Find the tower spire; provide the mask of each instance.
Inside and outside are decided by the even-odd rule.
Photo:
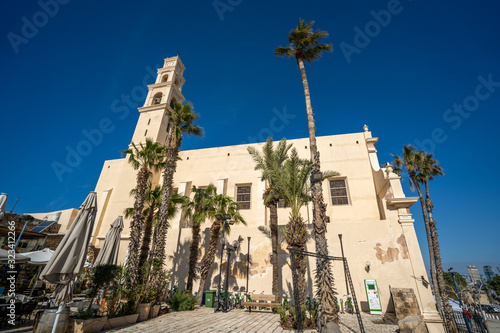
[[[177,56],[165,58],[163,67],[157,70],[157,77],[154,84],[147,85],[148,91],[143,107],[137,108],[140,114],[132,139],[133,143],[145,142],[146,138],[152,139],[153,141],[165,144],[167,130],[169,117],[167,111],[173,110],[175,103],[183,103],[185,99],[181,92],[185,81],[183,74],[185,68],[179,56],[179,52],[177,50]]]

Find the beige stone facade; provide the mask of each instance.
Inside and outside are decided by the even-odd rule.
[[[341,256],[338,234],[343,234],[344,251],[349,264],[356,293],[362,307],[366,307],[365,279],[376,279],[379,290],[383,313],[387,310],[390,299],[389,287],[413,289],[420,309],[431,332],[442,332],[442,326],[436,311],[424,264],[414,228],[412,215],[409,209],[418,199],[405,197],[399,177],[391,172],[390,166],[380,168],[376,148],[377,138],[373,138],[367,126],[359,133],[318,137],[317,142],[321,157],[322,170],[335,170],[342,176],[323,181],[324,198],[327,204],[327,214],[330,218],[327,233],[330,255]],[[270,293],[272,283],[271,242],[268,237],[269,213],[264,206],[262,196],[266,186],[247,151],[248,144],[232,146],[181,151],[173,186],[177,192],[189,196],[193,185],[201,187],[214,183],[218,191],[243,202],[250,208],[240,210],[248,226],[232,225],[228,241],[240,240],[240,246],[231,261],[230,290],[245,291],[248,242],[250,236],[250,257],[249,292]],[[182,75],[185,68],[178,57],[166,58],[164,67],[159,69],[156,83],[148,86],[149,92],[143,107],[139,108],[140,116],[132,141],[138,143],[149,137],[164,144],[168,121],[165,112],[174,97],[177,102],[184,102],[181,90],[184,80]],[[135,187],[136,173],[124,158],[105,161],[95,190],[98,196],[99,209],[92,241],[97,247],[102,246],[105,234],[116,217],[123,214],[125,208],[133,206],[133,198],[128,194]],[[191,231],[179,213],[170,223],[167,239],[167,266],[172,272],[171,285],[185,288]],[[291,295],[291,275],[285,243],[280,231],[281,248],[279,259],[282,275],[280,290]],[[334,262],[333,269],[338,298],[345,298],[346,291],[344,273],[341,262]],[[289,140],[303,158],[309,158],[309,139]],[[129,220],[125,220],[119,261],[123,263],[129,239]],[[204,289],[215,289],[218,279],[218,267],[215,263]],[[208,241],[210,224],[208,220],[202,227],[201,259]],[[316,261],[311,258],[309,262],[308,293],[314,294],[312,283]],[[278,208],[279,228],[284,228],[290,212],[287,208]],[[312,206],[301,211],[311,230]],[[311,237],[307,244],[308,251],[314,251],[314,242]],[[153,175],[153,184],[161,184],[160,174]],[[260,151],[263,144],[250,144]],[[251,195],[237,195],[249,190]]]

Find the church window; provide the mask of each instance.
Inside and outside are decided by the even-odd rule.
[[[153,103],[154,105],[159,104],[161,104],[162,97],[162,93],[156,93],[158,94],[154,95],[153,99]]]
[[[239,209],[250,209],[251,195],[251,185],[237,185],[236,201],[239,207]]]
[[[167,73],[164,77],[163,75],[162,82],[166,82],[168,79],[168,75]]]
[[[330,189],[331,199],[332,205],[348,205],[349,203],[346,179],[334,179],[329,181],[330,185]]]
[[[176,97],[172,97],[171,101],[170,102],[170,106],[173,110],[175,106],[175,105],[177,102],[175,98]]]
[[[150,125],[151,119],[148,120],[148,125]]]
[[[285,201],[284,199],[279,199],[278,204],[278,208],[286,208],[290,207]]]

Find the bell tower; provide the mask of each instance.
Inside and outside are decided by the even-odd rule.
[[[173,110],[175,103],[183,103],[185,99],[181,92],[185,81],[183,74],[185,68],[179,57],[179,56],[164,59],[164,67],[157,69],[157,77],[155,83],[148,86],[148,93],[143,107],[138,108],[140,115],[131,141],[136,144],[143,142],[148,138],[160,143],[165,144],[169,118],[167,114],[167,110]]]

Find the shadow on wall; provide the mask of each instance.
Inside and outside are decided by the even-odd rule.
[[[203,290],[216,290],[218,282],[219,277],[218,270],[218,260],[220,259],[221,239],[220,237],[218,243],[214,261],[211,266],[209,272],[207,276]],[[203,257],[207,251],[209,246],[210,238],[210,234],[211,226],[204,229],[201,236],[200,241],[200,248],[204,249],[199,256],[198,262],[201,263]],[[199,281],[199,277],[198,273],[194,281]],[[186,277],[187,280],[187,274]]]
[[[283,285],[284,281],[283,275],[285,274],[291,276],[291,268],[289,260],[290,258],[288,251],[286,249],[288,245],[287,245],[285,237],[285,229],[286,225],[278,225],[278,265],[279,269],[278,288],[279,291],[278,298],[281,302],[282,294],[286,293],[288,297],[293,297],[293,290],[291,282],[287,281],[286,289]],[[313,281],[311,272],[308,268],[306,279],[306,294],[312,295]],[[271,243],[271,238],[270,229],[267,227],[259,227],[259,229],[269,240]],[[259,293],[261,292],[258,287],[255,291],[255,283],[252,287],[252,274],[250,275],[249,290]],[[312,230],[312,225],[308,225],[308,230],[309,234],[308,239],[309,240]],[[314,258],[306,258],[306,260],[314,260]],[[271,289],[272,285],[268,287]],[[307,250],[307,244],[306,246],[306,252]],[[270,273],[272,275],[272,269]]]
[[[172,265],[170,281],[170,289],[175,286],[181,290],[185,290],[186,288],[189,264],[189,250],[191,243],[190,239],[181,244],[180,239],[182,230],[180,227],[178,230],[177,245],[175,252],[171,255],[167,257],[172,260]]]

